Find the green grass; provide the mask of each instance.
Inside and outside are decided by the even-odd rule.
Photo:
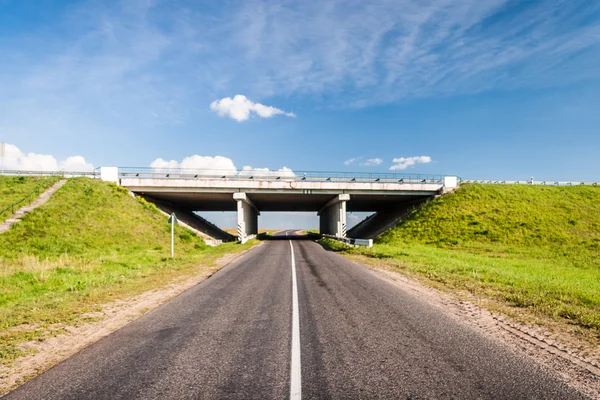
[[[470,184],[449,195],[443,196],[431,202],[409,218],[398,228],[390,230],[378,239],[378,243],[386,243],[393,244],[398,242],[413,241],[443,246],[472,247],[500,246],[513,247],[526,247],[541,246],[549,248],[600,250],[600,188],[588,186],[562,187],[553,187],[522,185],[480,185]]]
[[[406,220],[377,239],[373,249],[356,249],[326,240],[322,242],[334,250],[350,254],[358,254],[406,273],[420,277],[452,290],[466,290],[528,313],[576,325],[600,337],[600,191],[599,187],[547,187],[520,185],[466,185],[456,192],[434,200],[413,214]]]
[[[49,187],[59,179],[58,177],[26,177],[0,176],[0,211],[4,210],[6,207],[30,194],[35,189],[41,185],[40,189],[40,193]],[[33,195],[30,199],[16,206],[15,210],[9,210],[0,215],[0,222],[2,222],[9,218],[17,209],[30,203],[36,198]]]
[[[242,245],[231,243],[211,248],[189,230],[176,226],[175,259],[170,258],[170,227],[165,216],[160,213],[153,204],[131,197],[124,188],[86,178],[71,179],[44,205],[35,210],[4,234],[0,235],[0,361],[8,363],[26,352],[18,345],[35,337],[42,338],[61,330],[60,324],[78,322],[83,314],[96,310],[103,303],[137,294],[152,288],[160,287],[176,278],[210,271],[214,266],[214,261],[226,253],[243,251],[257,242],[252,242]]]

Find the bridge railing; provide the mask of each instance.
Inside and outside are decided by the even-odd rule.
[[[222,169],[224,170],[212,169],[208,170],[198,169],[164,168],[147,168],[119,167],[119,178],[161,179],[203,179],[248,180],[295,181],[318,182],[356,182],[371,183],[376,182],[380,183],[443,184],[445,175],[419,174],[377,173],[355,172],[298,171],[294,171],[286,169],[279,170],[247,169],[242,170]]]
[[[100,178],[100,173],[98,169],[97,169],[93,171],[58,171],[36,170],[4,170],[0,173],[3,175],[10,176],[46,176],[73,177],[78,177],[82,176],[94,178]]]
[[[516,185],[520,184],[535,185],[558,186],[600,186],[600,182],[588,181],[563,181],[541,180],[476,180],[472,180],[462,179],[458,182],[461,184],[466,184],[470,183],[479,184],[497,184]]]
[[[365,182],[398,183],[443,184],[445,175],[433,174],[410,174],[388,173],[310,171],[294,171],[286,169],[272,171],[261,169],[246,170],[216,169],[192,169],[170,168],[132,167],[119,167],[119,178],[140,178],[155,179],[159,178],[180,179],[190,179],[273,180],[318,182]],[[565,181],[543,180],[483,180],[463,179],[459,177],[457,183],[462,184],[474,183],[479,184],[522,184],[556,186],[600,186],[600,181]],[[92,171],[57,171],[29,170],[3,170],[1,174],[9,176],[40,176],[83,177],[100,178],[101,174],[99,167]]]

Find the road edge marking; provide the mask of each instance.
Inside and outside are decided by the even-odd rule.
[[[291,239],[289,241],[291,252],[292,286],[292,332],[291,355],[290,389],[290,400],[297,400],[301,399],[301,360],[300,341],[299,318],[298,295],[296,271],[294,252],[294,248]]]

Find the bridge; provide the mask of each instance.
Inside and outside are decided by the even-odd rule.
[[[153,201],[188,211],[237,211],[238,240],[244,242],[258,233],[258,217],[261,212],[278,211],[301,211],[316,212],[319,216],[320,233],[345,238],[347,234],[346,213],[362,211],[383,213],[423,201],[443,192],[454,189],[457,185],[457,177],[438,175],[349,173],[339,172],[241,170],[197,170],[102,167],[100,173],[101,179],[117,183],[134,193]]]

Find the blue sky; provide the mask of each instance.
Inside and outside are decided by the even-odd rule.
[[[38,165],[52,158],[56,166],[148,166],[158,158],[179,163],[193,155],[203,156],[202,165],[210,166],[215,156],[228,157],[236,168],[251,166],[255,168],[386,172],[395,164],[395,172],[455,174],[472,179],[600,180],[600,115],[600,3],[592,1],[417,0],[365,1],[234,1],[138,0],[116,1],[0,0],[0,141],[11,144],[19,166]]]

